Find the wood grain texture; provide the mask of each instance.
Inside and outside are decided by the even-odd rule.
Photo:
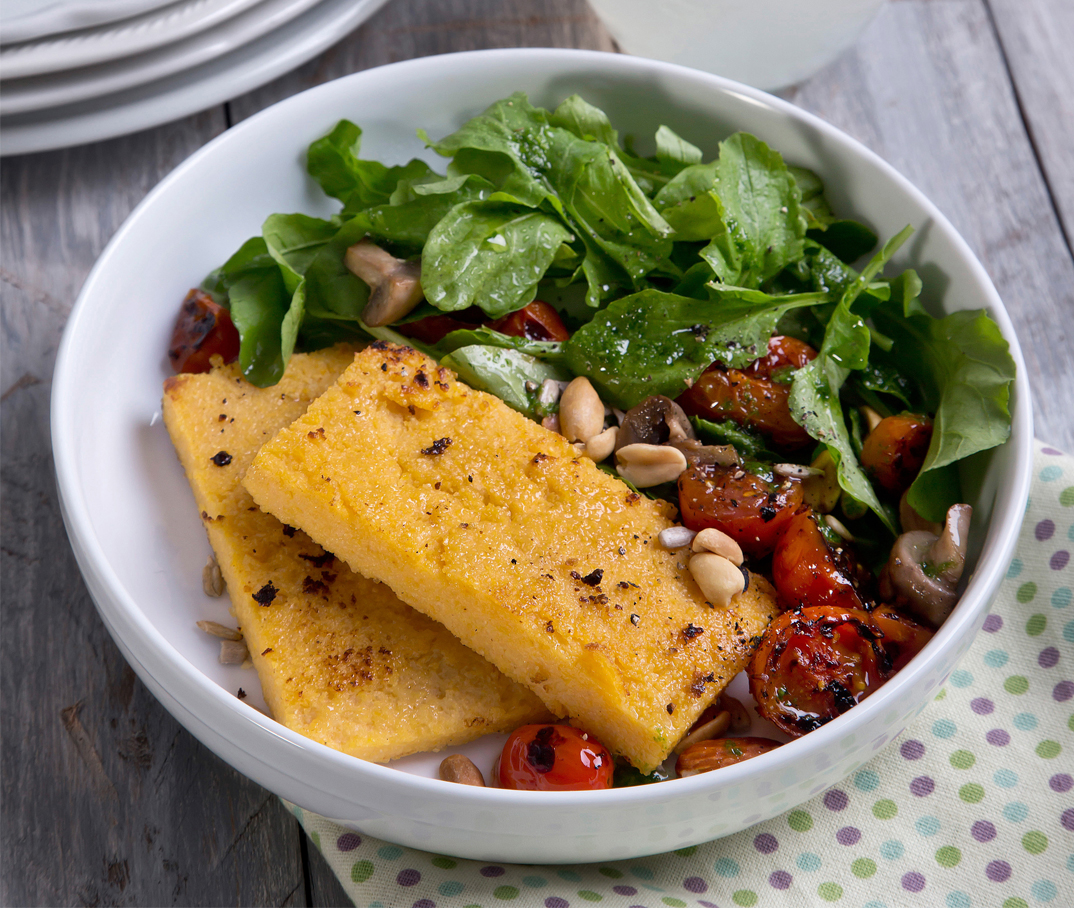
[[[1074,359],[1071,336],[1074,312],[1074,265],[1023,123],[984,0],[903,0],[887,4],[854,48],[805,84],[784,93],[790,100],[848,132],[883,157],[925,193],[953,223],[988,270],[1012,318],[1026,359],[1034,397],[1036,436],[1070,450],[1074,448]]]
[[[142,685],[110,639],[85,590],[64,532],[54,485],[48,422],[51,374],[60,332],[82,281],[114,230],[158,180],[225,126],[221,110],[139,135],[73,150],[5,160],[0,178],[2,258],[2,399],[0,417],[3,544],[0,559],[3,634],[0,643],[0,786],[2,797],[0,903],[14,905],[305,904],[298,825],[277,799],[223,764],[177,724]]]
[[[1074,4],[1067,0],[988,0],[1022,113],[1064,228],[1068,247],[1074,246]]]
[[[303,90],[350,73],[406,59],[446,53],[498,47],[569,47],[611,51],[615,43],[583,0],[439,0],[394,0],[354,33],[307,65],[235,100],[229,106],[235,123],[282,99]]]

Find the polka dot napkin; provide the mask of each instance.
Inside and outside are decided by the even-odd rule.
[[[1074,906],[1074,616],[1070,554],[1074,546],[1074,458],[1038,444],[1035,481],[1019,547],[983,631],[936,698],[891,747],[837,787],[778,818],[714,842],[648,858],[589,866],[549,867],[488,864],[413,851],[360,835],[296,807],[294,811],[359,908],[485,908],[503,904],[526,908],[573,908],[599,902],[613,908],[839,905],[857,908]]]

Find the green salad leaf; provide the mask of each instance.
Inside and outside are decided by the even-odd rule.
[[[442,364],[454,370],[462,381],[478,389],[494,394],[514,409],[532,418],[537,417],[537,391],[527,390],[527,385],[539,385],[547,379],[569,380],[569,374],[553,365],[541,361],[527,354],[511,348],[474,345],[461,347],[443,357]]]

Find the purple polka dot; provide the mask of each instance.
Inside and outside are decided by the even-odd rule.
[[[922,757],[925,752],[925,747],[919,740],[908,740],[903,743],[900,748],[900,752],[903,758],[909,760],[916,760]]]
[[[972,700],[970,705],[974,713],[981,715],[986,715],[994,712],[994,702],[987,698],[981,697]]]
[[[917,872],[909,872],[904,874],[901,880],[902,887],[907,891],[916,893],[922,891],[925,887],[926,882],[924,876]]]
[[[413,904],[412,908],[436,908],[435,902],[424,898],[417,901]]]
[[[986,741],[993,746],[1006,746],[1010,741],[1010,737],[1009,733],[1002,729],[991,729],[986,734]]]
[[[984,820],[980,820],[975,822],[971,828],[971,834],[976,841],[983,843],[990,841],[995,838],[996,834],[995,826],[991,822]]]
[[[1043,668],[1053,668],[1059,661],[1060,655],[1058,649],[1054,647],[1048,647],[1041,651],[1038,657],[1038,664]]]
[[[1070,558],[1069,552],[1065,550],[1059,550],[1053,554],[1049,561],[1049,565],[1052,570],[1058,571],[1064,569],[1069,562]]]
[[[1063,702],[1070,699],[1074,694],[1074,682],[1065,680],[1058,683],[1053,690],[1053,697],[1056,701]]]
[[[830,810],[839,811],[845,809],[849,802],[849,798],[844,792],[838,789],[832,789],[825,794],[823,800],[824,805]]]
[[[480,871],[481,875],[487,878],[493,878],[502,876],[505,872],[504,867],[494,866],[486,866],[481,868]]]
[[[995,614],[989,614],[986,618],[981,629],[988,633],[994,633],[999,631],[1003,626],[1003,618]]]
[[[569,908],[569,902],[559,897],[549,897],[544,901],[545,908]]]
[[[989,880],[993,882],[1004,882],[1010,878],[1011,874],[1011,866],[1006,861],[998,860],[989,863],[986,868],[986,875]]]
[[[1066,829],[1070,831],[1074,831],[1074,807],[1063,812],[1060,817],[1061,825]]]
[[[613,891],[617,894],[623,896],[633,896],[637,894],[637,889],[633,887],[625,885],[617,885],[612,887]]]
[[[414,869],[403,869],[397,876],[397,881],[398,885],[406,887],[415,885],[421,880],[421,876],[420,872]]]
[[[1064,793],[1070,790],[1074,785],[1074,779],[1068,774],[1064,773],[1060,773],[1053,776],[1049,781],[1049,785],[1052,790],[1060,793]]]
[[[1052,456],[1063,456],[1063,452],[1050,447],[1044,447],[1041,449],[1041,453]]]
[[[755,848],[763,854],[770,854],[776,851],[779,847],[777,838],[768,833],[763,833],[756,836],[753,843]]]
[[[698,904],[706,908],[719,908],[719,906],[713,903],[703,900],[698,900]],[[638,908],[638,906],[634,906],[634,908]]]
[[[348,852],[353,850],[360,846],[362,841],[360,836],[352,832],[348,832],[339,836],[336,843],[338,851]]]
[[[769,882],[772,887],[779,890],[785,890],[789,888],[792,882],[792,878],[791,874],[783,870],[779,870],[772,873],[769,878]]]
[[[1055,528],[1054,522],[1050,519],[1044,519],[1037,524],[1034,531],[1037,541],[1043,542],[1050,538],[1054,534]]]
[[[838,843],[844,846],[848,846],[856,844],[861,838],[861,834],[860,830],[852,826],[846,826],[837,831],[836,836]]]
[[[910,786],[910,790],[913,795],[920,797],[924,797],[930,795],[934,790],[934,782],[929,776],[920,776],[911,781]]]
[[[698,894],[706,892],[708,888],[706,881],[699,877],[688,877],[683,882],[683,886],[687,891]]]

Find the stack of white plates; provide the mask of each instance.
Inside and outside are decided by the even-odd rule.
[[[385,0],[4,0],[0,8],[0,154],[9,155],[77,145],[142,130],[202,110],[253,89],[305,62],[344,36],[384,4]]]

